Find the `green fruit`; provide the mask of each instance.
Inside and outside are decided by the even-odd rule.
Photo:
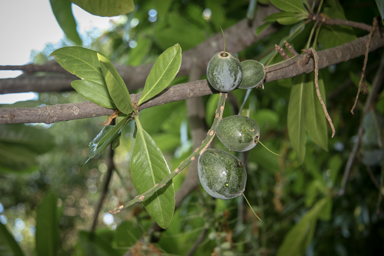
[[[242,152],[247,151],[255,147],[257,143],[260,138],[260,130],[258,124],[252,119],[248,117],[236,115],[237,116],[230,116],[223,119],[217,124],[216,129],[216,134],[220,141],[229,149],[238,152]]]
[[[208,81],[212,87],[218,91],[222,92],[226,92],[231,91],[238,87],[242,79],[242,71],[240,61],[234,56],[228,52],[221,51],[223,52],[216,53],[211,59],[208,64],[207,71],[207,77]]]
[[[198,160],[198,173],[200,182],[207,193],[213,197],[220,199],[232,199],[242,194],[245,190],[247,175],[245,168],[241,161],[233,155],[218,149],[207,149],[200,156]]]
[[[247,89],[254,88],[261,84],[263,81],[265,77],[265,72],[264,65],[261,63],[255,60],[246,60],[241,62],[241,63],[243,74],[242,80],[239,86],[240,89]]]

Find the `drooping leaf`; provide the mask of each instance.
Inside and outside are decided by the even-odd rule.
[[[57,196],[52,192],[48,192],[39,206],[37,210],[36,219],[36,251],[39,256],[53,256],[57,254],[59,247],[59,221],[57,211]]]
[[[112,109],[116,109],[116,107],[113,101],[110,96],[106,86],[105,85],[90,81],[86,80],[76,80],[71,82],[71,85],[76,91],[87,99],[96,104],[106,108]]]
[[[306,83],[305,74],[300,76],[294,77],[288,108],[288,117],[287,115],[288,123],[288,131],[291,144],[297,155],[301,163],[304,161],[305,153],[306,134],[305,119],[305,111],[304,106],[305,102],[304,91],[304,86],[308,86]]]
[[[72,2],[76,4],[83,9],[92,14],[100,16],[105,16],[109,17],[112,16],[116,16],[126,14],[132,12],[135,8],[133,0],[91,0],[93,1],[85,0],[71,0]]]
[[[323,109],[319,100],[317,96],[314,81],[314,76],[313,72],[305,76],[306,82],[304,88],[304,102],[305,114],[306,130],[311,140],[319,146],[326,151],[328,151],[328,138],[327,125],[325,115]],[[322,99],[325,100],[324,82],[319,73],[319,80],[318,78],[320,93],[321,91]]]
[[[165,177],[169,175],[170,171],[166,161],[162,153],[148,133],[143,129],[138,119],[136,119],[137,132],[135,144],[130,165],[132,180],[136,190],[140,194],[148,190],[157,184]],[[143,203],[146,209],[151,216],[158,224],[161,228],[167,228],[170,224],[174,213],[175,203],[174,194],[175,196],[173,182],[169,182],[166,186],[158,191],[150,197],[144,200]]]
[[[286,235],[283,242],[278,251],[277,256],[297,256],[304,255],[305,251],[313,237],[316,226],[316,223],[320,213],[330,200],[328,196],[319,201],[313,206],[311,210],[306,213],[301,219]]]
[[[91,81],[105,86],[104,78],[97,55],[97,52],[92,50],[81,47],[75,46],[70,47],[65,47],[58,49],[51,53],[51,56],[54,56],[57,62],[65,69],[69,72],[75,75],[84,80]]]
[[[65,34],[68,38],[78,45],[82,45],[82,41],[77,31],[77,24],[72,12],[72,2],[69,0],[50,0],[50,4],[52,9],[52,11],[58,23]]]
[[[125,114],[129,114],[134,110],[128,90],[123,80],[111,62],[105,57],[98,53],[97,55],[100,62],[102,72],[110,95],[114,103],[121,112]]]
[[[144,102],[152,98],[158,94],[166,88],[172,81],[178,72],[180,68],[182,56],[181,52],[181,48],[179,44],[176,44],[165,51],[159,56],[151,70],[146,80],[145,86],[139,100],[138,105],[140,105]]]
[[[111,125],[104,127],[101,131],[89,144],[89,158],[93,158],[94,157],[103,150],[111,143],[116,139],[123,128],[128,122],[129,120],[129,116],[127,116],[116,125]]]
[[[287,12],[300,12],[307,13],[307,12],[304,7],[302,2],[304,2],[301,0],[270,0],[271,3],[281,10]]]
[[[0,255],[5,256],[22,256],[24,255],[19,245],[15,240],[13,236],[8,230],[6,226],[2,223],[0,221]]]
[[[81,248],[85,254],[83,255],[102,256],[119,256],[120,254],[111,246],[111,242],[101,235],[97,233],[92,234],[92,233],[85,231],[80,231],[79,233],[79,237],[78,244],[79,242]]]

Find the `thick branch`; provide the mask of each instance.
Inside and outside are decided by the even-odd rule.
[[[90,102],[84,102],[80,103],[62,104],[33,108],[4,108],[0,109],[0,124],[13,123],[50,123],[62,121],[108,115],[112,114],[114,110],[104,108]],[[167,103],[211,94],[215,93],[209,86],[206,80],[197,81],[176,85],[171,87],[167,90],[157,97],[141,105],[140,109],[143,109]],[[364,55],[365,51],[365,46],[369,36],[364,36],[352,42],[336,47],[318,52],[319,58],[319,69],[320,69]],[[281,79],[293,77],[305,73],[311,73],[314,69],[314,63],[312,58],[307,64],[301,64],[305,55],[300,55],[286,61],[270,66],[266,66],[266,75],[265,82],[269,82]],[[384,46],[384,39],[376,36],[372,38],[370,52]],[[141,94],[132,94],[132,101],[137,102]]]

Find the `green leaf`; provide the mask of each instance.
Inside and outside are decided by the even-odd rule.
[[[19,245],[18,244],[15,240],[13,236],[8,230],[6,226],[0,222],[0,255],[5,256],[22,256],[24,255]]]
[[[165,51],[160,55],[151,70],[148,76],[142,93],[138,105],[139,105],[155,96],[165,89],[172,81],[174,79],[180,68],[182,56],[181,53],[181,48],[179,44],[176,44]]]
[[[314,82],[314,74],[313,72],[305,76],[306,82],[304,89],[304,102],[305,114],[306,130],[309,136],[312,140],[316,144],[326,151],[328,151],[328,136],[326,120],[324,112],[316,93],[316,90]],[[325,95],[324,84],[323,80],[319,73],[319,87],[323,100],[326,99]]]
[[[137,66],[143,63],[144,58],[148,55],[149,50],[151,49],[152,41],[151,39],[145,37],[143,38],[142,38],[137,41],[137,46],[129,51],[129,54],[128,65],[135,66]],[[156,3],[158,2],[157,0]]]
[[[375,0],[379,11],[380,13],[381,18],[383,21],[384,17],[384,1],[380,0]]]
[[[111,246],[111,242],[101,235],[97,233],[92,233],[85,231],[80,231],[79,234],[79,238],[78,242],[85,255],[94,256],[119,256],[120,254]]]
[[[307,13],[303,5],[302,0],[270,0],[270,2],[278,8],[283,11],[290,12],[298,12]]]
[[[319,220],[325,221],[329,221],[331,218],[332,214],[332,210],[333,202],[332,200],[328,200],[325,205],[320,211],[318,215]]]
[[[305,214],[302,218],[286,235],[283,242],[278,251],[277,256],[295,256],[304,255],[306,249],[311,241],[313,237],[316,226],[316,223],[320,213],[330,200],[330,198],[326,197],[317,202],[312,208],[312,209]]]
[[[293,78],[293,85],[291,91],[289,103],[288,108],[288,117],[287,115],[288,123],[288,131],[291,144],[297,155],[301,163],[304,161],[305,153],[306,134],[305,119],[305,113],[304,106],[305,102],[304,91],[304,87],[308,86],[305,75],[301,75]]]
[[[116,16],[126,14],[132,12],[135,8],[133,0],[91,0],[93,1],[85,0],[71,0],[72,2],[76,4],[83,9],[92,14],[100,16],[105,16],[109,17],[112,16]]]
[[[121,112],[125,114],[130,114],[134,110],[128,90],[123,80],[111,62],[105,57],[98,53],[97,55],[100,62],[101,67],[103,75],[110,95],[114,103]]]
[[[267,22],[274,22],[278,20],[279,19],[285,18],[296,17],[297,15],[297,13],[287,12],[277,12],[279,13],[275,13],[268,16],[262,21]]]
[[[206,4],[206,8],[209,8],[212,12],[211,19],[216,30],[219,30],[221,25],[222,27],[223,25],[226,20],[225,11],[224,5],[223,7],[225,1],[219,0],[206,0],[205,3]]]
[[[121,248],[123,247],[128,248],[134,246],[137,241],[141,238],[143,234],[143,230],[137,225],[130,221],[123,221],[116,229],[116,230],[114,238],[114,242],[116,243],[116,247]]]
[[[257,28],[255,32],[255,35],[258,36],[260,35],[262,31],[263,31],[273,23],[271,22],[267,22],[262,25],[258,27]]]
[[[13,143],[8,143],[4,142],[0,144],[0,172],[28,172],[28,173],[39,169],[38,167],[38,163],[36,159],[37,155],[34,151],[30,150],[24,146]]]
[[[297,23],[301,21],[302,20],[304,20],[308,18],[300,15],[293,17],[291,17],[281,18],[277,20],[277,22],[283,25],[292,25]]]
[[[112,109],[116,109],[116,107],[113,101],[110,96],[106,86],[103,84],[101,84],[94,82],[86,80],[76,80],[71,82],[71,85],[76,91],[87,99],[96,104],[106,108]]]
[[[163,179],[170,174],[170,171],[166,161],[162,153],[148,133],[143,129],[138,119],[136,119],[137,132],[135,144],[130,165],[132,180],[138,194],[141,194],[153,187]],[[166,228],[170,225],[174,213],[175,203],[174,195],[175,197],[173,182],[169,182],[165,187],[159,190],[149,198],[144,200],[143,203],[146,209],[151,216],[158,224],[161,228]]]
[[[119,134],[121,133],[121,131],[128,122],[130,117],[131,116],[127,116],[116,125],[111,125],[104,127],[101,131],[89,144],[89,158],[93,158],[94,157],[103,150],[111,143],[117,139]]]
[[[331,186],[333,186],[336,184],[336,180],[339,172],[343,163],[343,161],[340,156],[341,155],[333,155],[329,161],[328,162],[328,166],[330,173]]]
[[[77,31],[77,24],[72,12],[72,4],[70,0],[50,0],[50,4],[54,15],[58,23],[63,31],[67,37],[75,43],[75,44],[80,45],[82,44],[82,41]]]
[[[36,217],[36,249],[37,255],[42,256],[53,256],[57,254],[59,247],[59,221],[57,211],[57,199],[56,195],[52,192],[48,192],[39,206],[37,210]]]
[[[69,72],[77,76],[82,79],[94,82],[105,86],[104,77],[102,73],[99,61],[97,56],[98,52],[81,47],[74,46],[72,47],[64,47],[57,50],[51,53],[51,56],[54,56],[57,62],[65,69]]]

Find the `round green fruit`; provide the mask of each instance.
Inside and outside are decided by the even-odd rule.
[[[237,115],[235,116],[230,116],[223,119],[217,124],[216,129],[216,134],[220,141],[229,149],[238,152],[242,152],[247,151],[255,147],[257,143],[260,138],[260,130],[258,124],[252,119],[248,117],[244,116]]]
[[[213,88],[218,91],[223,92],[228,92],[233,90],[237,88],[241,82],[242,78],[242,70],[240,62],[237,58],[228,52],[221,51],[223,52],[216,53],[211,59],[208,64],[207,69],[207,77],[208,81]]]
[[[261,63],[255,60],[246,60],[241,62],[241,63],[243,74],[242,80],[239,86],[240,89],[249,89],[254,88],[261,84],[263,81],[265,77],[265,72],[264,65]]]
[[[207,149],[200,156],[198,160],[198,175],[201,184],[207,193],[213,197],[220,199],[232,199],[242,194],[245,190],[247,175],[245,168],[242,162],[233,155],[218,149]]]

